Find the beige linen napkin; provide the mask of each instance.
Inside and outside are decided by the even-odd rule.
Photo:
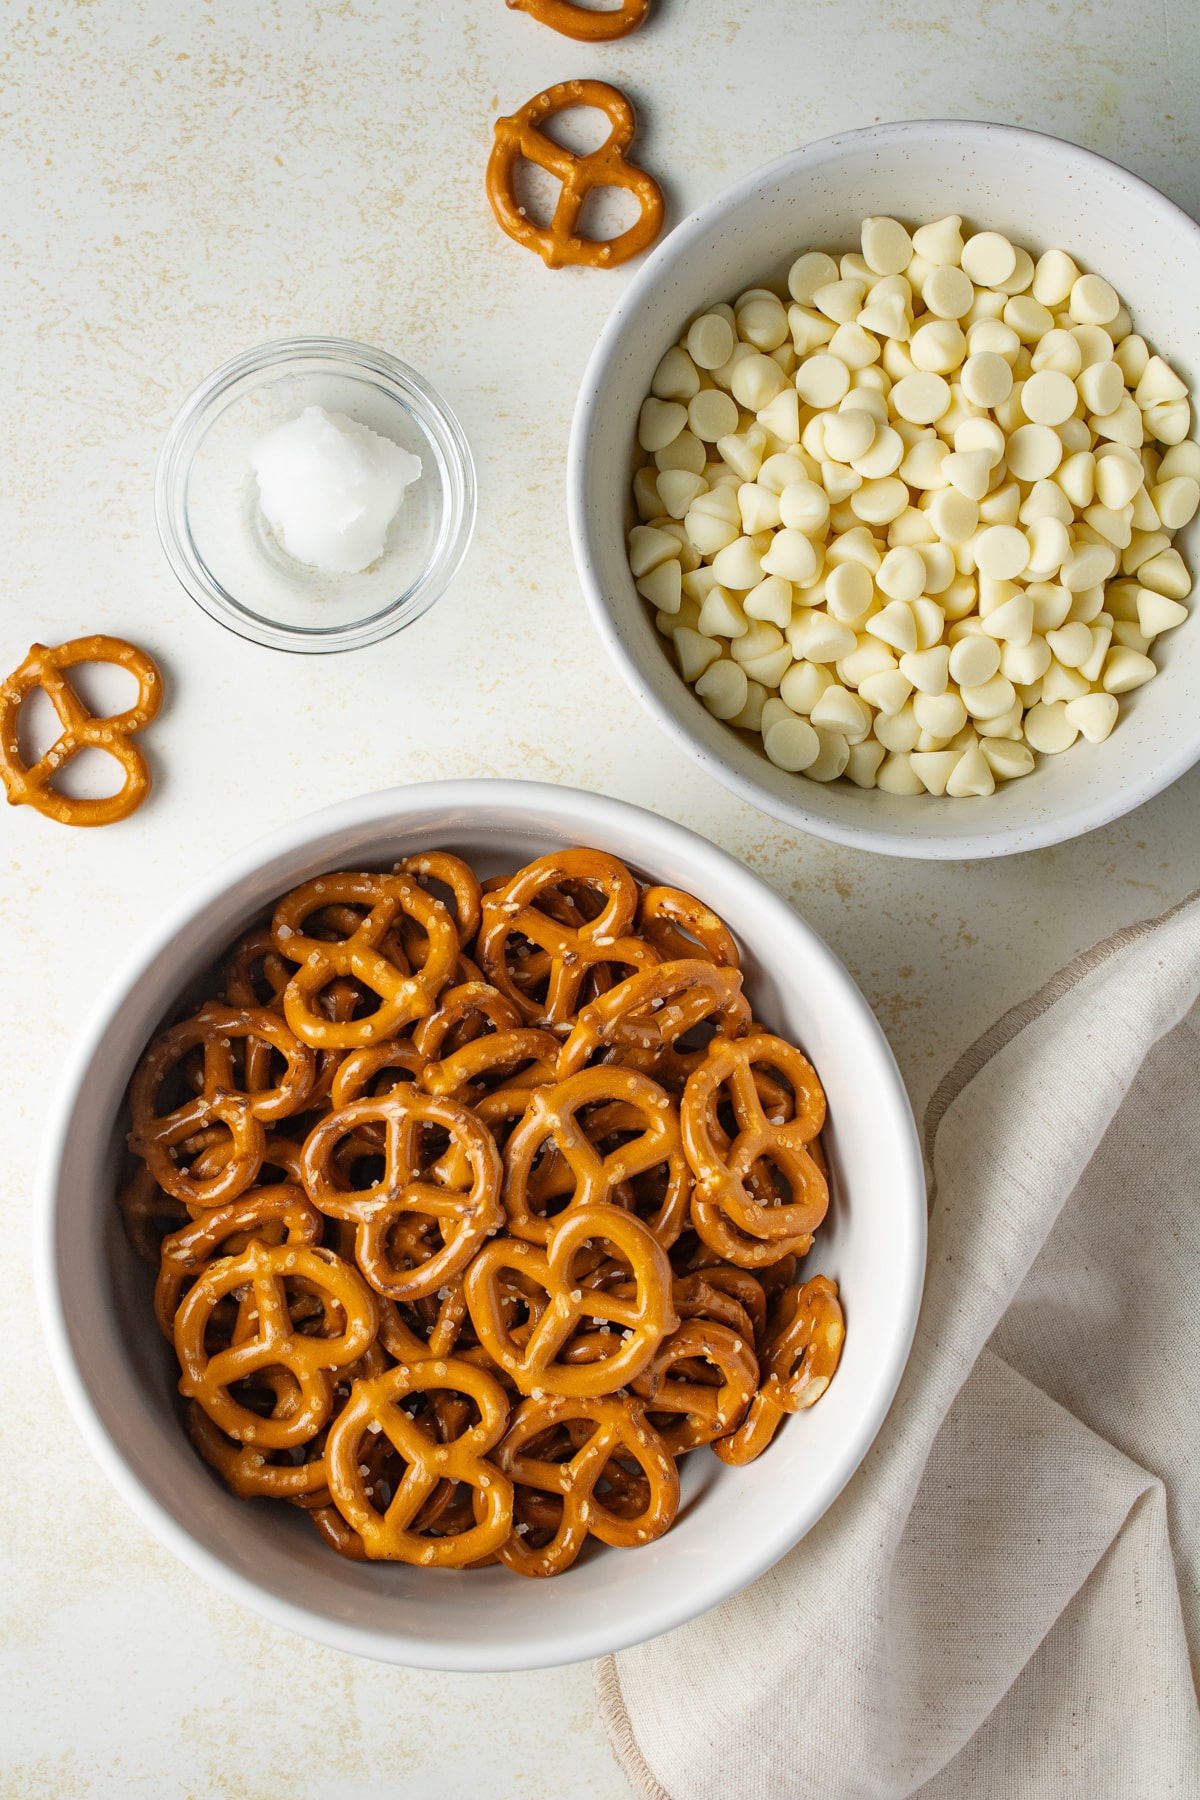
[[[792,1553],[750,1589],[682,1629],[596,1665],[598,1697],[616,1754],[636,1793],[648,1800],[1044,1800],[1162,1800],[1200,1794],[1200,1722],[1191,1672],[1200,1644],[1200,894],[1156,920],[1132,927],[1085,954],[982,1038],[942,1083],[925,1122],[933,1198],[927,1285],[914,1348],[894,1406],[859,1472],[829,1513]]]

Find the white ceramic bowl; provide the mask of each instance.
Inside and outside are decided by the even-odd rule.
[[[925,1200],[920,1156],[908,1100],[882,1032],[839,961],[766,885],[731,858],[681,827],[622,802],[542,784],[464,781],[396,789],[345,802],[282,829],[209,878],[115,979],[76,1047],[50,1115],[37,1209],[37,1259],[45,1325],[56,1369],[84,1436],[111,1479],[152,1531],[204,1577],[268,1618],[336,1648],[391,1662],[458,1670],[526,1669],[589,1658],[658,1634],[707,1609],[763,1572],[813,1526],[862,1459],[893,1398],[914,1330],[924,1271]],[[834,1201],[809,1263],[842,1283],[848,1335],[839,1374],[818,1407],[789,1421],[766,1456],[744,1469],[727,1468],[706,1450],[685,1459],[682,1515],[665,1539],[632,1553],[606,1550],[551,1581],[526,1581],[501,1568],[469,1573],[349,1563],[329,1551],[297,1510],[235,1500],[195,1455],[178,1421],[172,1360],[151,1313],[149,1276],[126,1244],[112,1195],[124,1090],[137,1056],[183,986],[288,887],[332,867],[389,866],[400,855],[439,845],[462,851],[487,875],[573,841],[596,845],[625,859],[636,869],[699,894],[730,922],[741,943],[757,1014],[804,1044],[828,1089]]]
[[[1005,126],[951,121],[881,125],[816,142],[758,170],[681,223],[643,264],[601,334],[581,387],[569,450],[568,499],[576,561],[592,614],[622,673],[651,714],[701,765],[740,796],[799,829],[862,848],[918,858],[965,858],[1025,851],[1068,839],[1122,815],[1166,787],[1200,758],[1200,626],[1187,624],[1156,643],[1159,677],[1123,700],[1120,726],[1103,745],[1078,744],[984,800],[903,797],[790,775],[768,762],[759,739],[716,721],[680,677],[630,576],[625,547],[637,415],[660,357],[696,312],[760,283],[783,285],[789,263],[802,249],[857,249],[859,223],[868,214],[895,214],[915,225],[956,211],[977,228],[998,229],[1035,254],[1059,245],[1116,285],[1147,341],[1200,393],[1200,226],[1144,182],[1099,156],[1042,134]],[[1200,530],[1195,521],[1179,542],[1193,569]]]

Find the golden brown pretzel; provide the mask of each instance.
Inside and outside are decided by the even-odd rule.
[[[612,963],[642,968],[658,964],[657,952],[631,933],[638,897],[636,881],[616,858],[597,851],[570,849],[538,859],[518,872],[504,887],[485,894],[477,952],[488,979],[514,1003],[528,1023],[539,1026],[566,1025],[573,1017],[585,976],[592,970]],[[564,925],[540,904],[564,882],[582,883],[603,901],[597,916],[578,925]],[[518,987],[509,966],[510,939],[536,944],[546,957],[546,994],[540,1000]]]
[[[449,1100],[433,1098],[406,1085],[383,1096],[352,1102],[321,1119],[305,1141],[302,1162],[305,1189],[311,1201],[322,1211],[357,1225],[356,1259],[376,1291],[396,1300],[410,1300],[432,1293],[465,1267],[487,1237],[504,1222],[499,1199],[502,1170],[494,1139],[469,1110]],[[383,1178],[366,1188],[347,1190],[336,1176],[334,1158],[339,1144],[365,1127],[383,1127]],[[426,1168],[421,1139],[430,1127],[445,1132],[466,1162],[471,1185],[454,1188],[436,1180],[436,1169]],[[409,1216],[437,1227],[443,1241],[408,1270],[398,1265],[388,1246],[393,1229]]]
[[[818,1228],[828,1208],[828,1187],[808,1148],[825,1122],[825,1096],[812,1066],[798,1049],[779,1038],[764,1033],[736,1040],[714,1038],[700,1067],[689,1077],[681,1106],[683,1141],[696,1181],[692,1218],[705,1240],[714,1212],[721,1214],[734,1233],[775,1246],[774,1260],[783,1253],[782,1239],[791,1250]],[[767,1117],[755,1077],[756,1063],[778,1070],[790,1081],[795,1099],[795,1116],[780,1123]],[[760,1163],[782,1175],[790,1191],[790,1200],[757,1197],[751,1188]],[[738,1130],[731,1142],[717,1119],[718,1104],[727,1094]],[[721,1250],[735,1264],[742,1258]]]
[[[272,934],[279,953],[300,964],[283,995],[286,1018],[298,1038],[316,1048],[358,1048],[379,1043],[432,1010],[441,991],[452,976],[459,949],[455,922],[442,904],[405,875],[384,876],[344,872],[317,878],[294,890],[279,903],[272,922]],[[320,995],[333,980],[352,976],[380,998],[378,1010],[358,1019],[333,1022],[316,1005]],[[412,974],[402,970],[380,948],[401,914],[413,919],[429,939],[424,965]],[[370,907],[368,913],[343,940],[331,941],[305,935],[303,927],[313,912],[337,903]]]
[[[698,899],[682,890],[660,885],[652,885],[642,889],[636,922],[643,935],[657,948],[664,961],[690,959],[703,954],[718,966],[739,969],[740,961],[736,942],[722,920]]]
[[[766,1378],[737,1429],[712,1445],[723,1462],[741,1465],[754,1459],[766,1448],[786,1414],[813,1406],[829,1386],[840,1360],[846,1330],[836,1282],[820,1274],[804,1284],[787,1289],[780,1298],[778,1315],[761,1359]]]
[[[359,1381],[328,1434],[325,1457],[329,1487],[341,1516],[359,1535],[368,1556],[431,1566],[460,1568],[498,1550],[512,1528],[513,1483],[486,1457],[504,1433],[509,1408],[503,1388],[486,1372],[459,1359],[436,1359],[407,1366],[402,1364],[371,1381]],[[442,1443],[401,1405],[407,1397],[433,1390],[464,1394],[478,1409],[479,1421]],[[387,1508],[381,1512],[366,1494],[360,1469],[362,1440],[374,1424],[387,1437],[406,1469]],[[467,1483],[471,1489],[475,1523],[453,1536],[429,1537],[414,1527],[425,1504],[442,1480]]]
[[[199,1219],[163,1238],[155,1295],[155,1310],[161,1330],[173,1342],[175,1317],[185,1283],[216,1257],[221,1246],[227,1256],[245,1249],[245,1234],[259,1236],[263,1242],[320,1243],[322,1232],[322,1216],[307,1200],[301,1188],[287,1183],[250,1190],[228,1205],[205,1209]],[[242,1236],[241,1244],[232,1241]]]
[[[151,791],[150,769],[132,735],[147,726],[159,712],[163,695],[162,675],[151,657],[130,642],[99,634],[70,641],[53,649],[34,643],[22,664],[0,686],[0,773],[11,805],[31,804],[36,810],[64,824],[90,828],[118,821],[132,813]],[[138,680],[136,704],[118,715],[95,716],[83,702],[64,672],[81,664],[98,662],[124,667]],[[88,748],[104,751],[122,767],[125,779],[117,793],[101,799],[72,798],[55,790],[51,781],[74,755]],[[27,694],[40,687],[49,698],[64,729],[51,747],[31,766],[22,761],[18,739],[18,716]]]
[[[617,266],[647,248],[660,233],[666,209],[662,192],[654,178],[625,158],[637,130],[633,107],[619,91],[604,82],[588,79],[560,83],[537,95],[514,114],[495,121],[495,140],[487,168],[487,193],[497,220],[507,235],[539,254],[551,269],[568,263],[598,268]],[[613,239],[603,241],[580,236],[577,229],[585,197],[595,188],[626,188],[638,202],[642,212],[635,224]],[[610,135],[599,148],[583,156],[565,149],[540,129],[552,115],[577,105],[601,110],[610,120]],[[515,165],[522,159],[540,166],[559,179],[561,186],[550,226],[537,226],[519,205],[514,186]],[[591,13],[585,16],[604,19],[612,15]]]
[[[589,1004],[579,1014],[561,1050],[557,1069],[561,1079],[584,1067],[598,1051],[611,1051],[641,1064],[675,1051],[678,1040],[702,1021],[715,1019],[717,1033],[735,1038],[749,1026],[752,1012],[742,992],[742,976],[736,968],[722,968],[705,960],[685,959],[661,963],[632,975]]]
[[[529,1547],[516,1532],[500,1549],[501,1560],[513,1571],[528,1576],[550,1576],[573,1564],[589,1533],[606,1544],[633,1547],[659,1538],[673,1523],[679,1505],[679,1478],[672,1455],[646,1419],[642,1404],[627,1399],[546,1397],[527,1399],[517,1408],[495,1458],[517,1487],[561,1498],[552,1538],[539,1548]],[[646,1482],[646,1504],[632,1514],[613,1510],[596,1490],[608,1471],[622,1462],[633,1462]],[[568,1443],[562,1460],[548,1460],[539,1440],[560,1423],[580,1426],[578,1447]]]
[[[210,1001],[193,1017],[167,1029],[155,1039],[141,1059],[130,1084],[131,1129],[128,1146],[143,1159],[160,1186],[179,1199],[208,1206],[223,1204],[248,1188],[257,1176],[267,1146],[264,1126],[302,1110],[315,1079],[315,1059],[275,1012],[259,1008],[229,1008]],[[263,1040],[283,1057],[286,1071],[278,1084],[249,1095],[240,1088],[233,1069],[233,1041]],[[228,1160],[210,1177],[197,1177],[179,1167],[170,1152],[217,1121],[228,1127],[231,1142]],[[159,1091],[165,1081],[196,1048],[203,1053],[202,1089],[164,1114],[158,1114]]]
[[[409,875],[414,881],[429,880],[437,882],[450,890],[455,902],[455,922],[460,945],[465,946],[473,940],[478,931],[480,920],[481,888],[477,877],[464,860],[447,852],[432,851],[401,859],[395,866],[394,872]]]
[[[640,1221],[614,1207],[602,1205],[575,1208],[552,1226],[546,1254],[519,1240],[494,1240],[477,1253],[463,1280],[471,1320],[483,1349],[525,1394],[552,1393],[577,1398],[609,1395],[643,1371],[663,1338],[679,1324],[671,1300],[671,1268],[659,1243]],[[613,1245],[628,1263],[633,1276],[634,1296],[628,1299],[578,1285],[576,1259],[594,1237]],[[548,1303],[523,1343],[517,1342],[505,1321],[500,1277],[511,1271],[535,1281],[548,1294]],[[613,1353],[586,1364],[566,1364],[557,1360],[560,1351],[584,1319],[621,1328],[623,1335]],[[599,1346],[606,1350],[614,1340],[608,1332]]]
[[[530,1205],[533,1165],[551,1143],[568,1168],[569,1211],[606,1203],[622,1204],[621,1188],[635,1176],[666,1165],[667,1175],[663,1199],[648,1227],[664,1249],[675,1243],[686,1220],[692,1181],[681,1143],[678,1118],[668,1095],[657,1084],[634,1071],[613,1066],[585,1069],[554,1086],[534,1088],[525,1114],[508,1139],[504,1153],[504,1203],[510,1235],[544,1245],[550,1238],[553,1221],[535,1212]],[[620,1107],[614,1123],[637,1134],[606,1154],[596,1148],[579,1115],[589,1107],[608,1108],[614,1101]]]
[[[255,1240],[241,1256],[223,1258],[207,1265],[184,1297],[175,1318],[174,1342],[181,1369],[180,1392],[197,1402],[220,1429],[236,1442],[266,1449],[284,1449],[306,1443],[329,1419],[333,1400],[330,1371],[358,1360],[376,1337],[379,1317],[374,1297],[358,1271],[328,1250],[313,1246],[266,1246]],[[329,1298],[339,1310],[343,1328],[331,1336],[311,1336],[296,1331],[286,1284],[290,1277]],[[264,1371],[290,1373],[298,1391],[287,1403],[265,1418],[240,1403],[229,1389]],[[218,1302],[242,1288],[247,1289],[246,1320],[254,1329],[246,1337],[210,1355],[205,1344],[207,1325]]]
[[[755,1394],[760,1373],[752,1342],[727,1326],[695,1317],[685,1322],[661,1344],[644,1372],[630,1384],[644,1403],[664,1443],[675,1456],[726,1435],[739,1425]],[[680,1366],[689,1363],[708,1364],[719,1376],[719,1385],[695,1378],[695,1372]],[[677,1421],[660,1421],[658,1414],[682,1415]]]
[[[624,0],[615,8],[600,10],[574,4],[572,0],[505,0],[510,9],[525,11],[533,18],[561,34],[582,42],[603,42],[616,40],[629,34],[640,26],[648,14],[651,0]]]

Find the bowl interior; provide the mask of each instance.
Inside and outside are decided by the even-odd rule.
[[[126,1496],[170,1547],[240,1599],[294,1629],[370,1657],[434,1667],[482,1669],[529,1667],[578,1660],[654,1635],[708,1607],[767,1568],[820,1516],[863,1456],[891,1400],[911,1339],[924,1266],[924,1190],[911,1113],[889,1050],[870,1011],[836,959],[768,888],[692,834],[621,803],[524,784],[461,783],[372,797],[282,837],[232,879],[215,884],[113,993],[67,1081],[44,1190],[43,1293],[59,1373],[94,1449]],[[150,1279],[125,1242],[113,1201],[118,1120],[131,1067],[175,995],[288,886],[333,866],[386,866],[398,856],[437,846],[461,851],[486,876],[571,841],[592,843],[618,854],[640,872],[700,893],[729,923],[744,947],[748,986],[760,1017],[804,1045],[828,1089],[834,1203],[808,1262],[842,1284],[848,1339],[839,1375],[818,1407],[791,1420],[759,1463],[734,1470],[703,1450],[684,1460],[684,1502],[678,1523],[664,1539],[633,1554],[590,1554],[555,1581],[524,1581],[502,1569],[458,1573],[346,1562],[329,1551],[297,1510],[234,1500],[196,1457],[180,1426],[170,1357],[150,1310]]]
[[[1157,192],[1108,161],[1052,138],[1008,127],[950,122],[888,125],[822,141],[766,167],[684,222],[649,260],[608,322],[583,383],[573,435],[569,487],[576,557],[595,618],[625,676],[651,712],[715,777],[778,818],[838,840],[896,854],[957,857],[1013,852],[1061,840],[1118,816],[1169,784],[1200,756],[1200,639],[1188,624],[1156,641],[1157,679],[1122,699],[1120,727],[1100,746],[1079,741],[1065,755],[1041,758],[1035,773],[971,802],[897,796],[791,775],[770,764],[757,737],[715,721],[683,681],[629,573],[625,549],[636,420],[658,360],[694,314],[753,285],[770,285],[786,296],[786,268],[802,250],[857,250],[860,221],[870,214],[893,214],[913,225],[958,212],[973,229],[999,229],[1036,256],[1057,245],[1116,285],[1143,336],[1195,388],[1200,369],[1200,228]],[[1198,520],[1176,540],[1191,567],[1200,535]]]

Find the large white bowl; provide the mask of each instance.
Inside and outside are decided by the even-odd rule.
[[[706,307],[765,281],[784,293],[787,266],[802,249],[855,249],[863,216],[890,213],[915,224],[956,211],[976,228],[998,229],[1036,254],[1058,245],[1115,284],[1147,339],[1196,390],[1200,366],[1200,227],[1158,192],[1109,161],[1057,139],[1007,126],[950,121],[881,125],[822,140],[765,166],[683,221],[648,259],[607,321],[585,375],[575,414],[568,461],[568,503],[577,566],[594,619],[621,671],[652,716],[709,772],[745,799],[795,827],[858,847],[913,857],[962,858],[1011,853],[1054,844],[1109,822],[1166,788],[1200,757],[1200,627],[1187,624],[1156,643],[1159,677],[1123,700],[1120,726],[1102,746],[1079,743],[986,799],[952,800],[860,790],[845,781],[822,785],[772,766],[757,738],[716,721],[681,678],[632,581],[625,550],[636,421],[658,360],[690,319]],[[1180,540],[1185,553],[1198,542],[1196,524]]]
[[[37,1206],[37,1260],[44,1321],[55,1367],[84,1436],[109,1477],[151,1530],[204,1577],[274,1621],[334,1647],[385,1661],[456,1670],[526,1669],[590,1658],[668,1630],[716,1603],[763,1572],[814,1524],[856,1468],[881,1424],[906,1363],[924,1272],[925,1204],[920,1156],[908,1100],[883,1034],[850,977],[824,944],[758,877],[699,837],[646,811],[600,796],[526,782],[460,781],[394,789],[339,804],[276,832],[205,881],[114,980],[76,1047],[49,1118]],[[179,1423],[172,1359],[154,1324],[149,1279],[124,1240],[113,1198],[124,1090],[137,1056],[183,986],[290,886],[333,867],[390,866],[398,856],[441,845],[463,852],[487,875],[569,843],[589,843],[619,855],[637,870],[697,893],[726,918],[741,942],[757,1015],[804,1044],[828,1089],[834,1201],[808,1265],[839,1279],[847,1315],[847,1344],[838,1376],[817,1408],[788,1422],[765,1458],[743,1469],[726,1468],[705,1449],[685,1459],[682,1515],[666,1538],[634,1553],[605,1550],[552,1581],[527,1581],[500,1568],[468,1573],[349,1563],[329,1551],[297,1510],[233,1499],[194,1453]]]

